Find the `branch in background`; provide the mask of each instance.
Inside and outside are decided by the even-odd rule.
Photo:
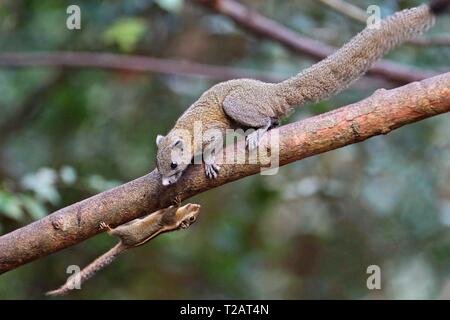
[[[407,43],[412,44],[418,46],[450,46],[450,36],[443,34],[442,35],[438,35],[427,37],[428,38],[423,37],[412,40]]]
[[[287,78],[275,73],[216,66],[195,63],[187,61],[171,60],[139,56],[89,52],[50,52],[28,53],[18,52],[16,53],[0,53],[0,67],[10,68],[25,67],[40,67],[44,66],[51,67],[92,68],[97,68],[115,71],[140,72],[153,72],[165,74],[169,74],[189,76],[199,76],[217,80],[228,80],[240,78],[250,78],[273,83],[282,81]],[[380,78],[378,83],[372,79],[369,80],[364,78],[350,85],[354,88],[364,89],[383,86],[391,88],[393,84]]]
[[[363,23],[366,24],[368,16],[367,13],[360,8],[352,4],[342,0],[318,0],[321,2],[325,4],[336,11],[345,16],[352,18],[352,19]]]
[[[67,207],[33,223],[0,237],[0,274],[39,258],[76,244],[93,236],[100,232],[98,227],[101,221],[115,227],[143,215],[168,206],[177,198],[183,200],[205,191],[259,172],[260,164],[223,164],[217,180],[207,180],[202,165],[192,165],[175,185],[167,187],[161,185],[161,178],[156,170],[140,178]],[[274,129],[270,132],[277,132],[280,138],[279,153],[279,164],[284,165],[298,160],[365,140],[376,135],[385,134],[404,125],[450,111],[450,72],[423,81],[409,84],[392,90],[378,90],[370,97],[357,103],[326,113]],[[260,147],[271,150],[267,140],[270,133],[262,139]],[[235,146],[231,145],[226,152],[235,153]]]
[[[86,52],[42,52],[38,53],[0,53],[0,67],[52,66],[59,67],[75,67],[102,68],[121,71],[136,72],[156,72],[164,74],[170,74],[190,76],[201,76],[221,81],[239,78],[252,78],[270,82],[278,82],[283,79],[271,73],[208,65],[185,61],[165,59],[144,56]]]
[[[46,82],[25,98],[21,105],[17,107],[17,111],[8,119],[4,120],[2,125],[0,127],[0,148],[6,140],[14,133],[18,130],[26,126],[31,119],[33,119],[44,105],[42,102],[50,92],[62,84],[67,75],[63,72],[58,71],[56,75],[52,76],[50,80]]]
[[[336,48],[300,35],[297,33],[243,5],[233,0],[192,0],[230,18],[241,26],[254,33],[264,37],[278,42],[295,52],[307,55],[317,60],[322,60],[338,49]],[[404,84],[425,79],[436,75],[436,73],[428,70],[424,70],[402,65],[397,63],[382,60],[369,69],[368,74],[382,77],[393,82],[400,84]]]
[[[318,0],[320,1],[341,14],[350,18],[356,21],[361,22],[366,25],[367,22],[367,13],[360,8],[352,4],[342,0]],[[446,35],[437,35],[435,36],[423,37],[411,40],[406,43],[418,46],[450,46],[450,36]]]

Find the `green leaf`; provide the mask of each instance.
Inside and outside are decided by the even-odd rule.
[[[22,195],[21,198],[23,206],[33,219],[37,220],[42,218],[46,216],[47,215],[47,211],[42,203],[40,202],[36,199],[30,196],[24,195]]]
[[[156,0],[156,3],[163,9],[167,11],[172,13],[176,13],[180,12],[183,6],[183,0]]]
[[[132,18],[122,18],[115,21],[103,34],[103,39],[107,45],[117,44],[121,51],[128,52],[132,51],[145,32],[146,30],[146,25],[144,19]]]
[[[0,213],[14,220],[19,221],[23,218],[23,213],[20,200],[14,195],[9,193],[4,192],[0,192]]]

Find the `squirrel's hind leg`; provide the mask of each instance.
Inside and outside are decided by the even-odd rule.
[[[272,124],[269,120],[269,123],[265,126],[254,131],[246,136],[246,145],[249,151],[257,148],[262,137],[272,126]]]
[[[262,137],[269,129],[277,125],[278,121],[273,112],[269,107],[265,108],[264,105],[265,101],[260,101],[259,99],[253,100],[246,100],[243,95],[239,95],[236,93],[231,93],[223,100],[223,109],[227,116],[243,127],[255,129],[256,130],[246,136],[246,145],[249,151],[257,148]]]

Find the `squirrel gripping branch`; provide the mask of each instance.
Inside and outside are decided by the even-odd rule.
[[[141,218],[136,219],[121,225],[113,229],[104,223],[101,223],[100,227],[108,229],[108,233],[119,238],[119,243],[91,263],[80,272],[69,277],[64,285],[57,289],[46,293],[49,296],[56,296],[63,295],[74,289],[76,285],[80,285],[95,275],[97,272],[113,262],[118,255],[127,250],[144,244],[159,235],[163,233],[187,228],[196,221],[200,210],[200,205],[196,204],[188,204],[182,207],[176,206],[171,206],[165,209],[162,209]]]
[[[176,183],[196,155],[203,155],[206,176],[211,179],[217,178],[220,169],[216,162],[214,150],[219,150],[222,146],[222,140],[211,138],[196,143],[194,126],[200,122],[203,137],[208,130],[219,130],[224,137],[226,129],[254,129],[254,131],[246,136],[247,149],[251,150],[257,147],[261,138],[268,130],[277,125],[279,119],[289,114],[293,107],[326,98],[344,89],[366,72],[371,65],[396,46],[414,38],[431,27],[435,21],[435,16],[443,12],[450,7],[450,0],[434,0],[429,3],[398,12],[374,25],[368,26],[341,48],[327,58],[304,70],[295,76],[282,82],[273,84],[250,79],[238,79],[219,83],[208,90],[182,114],[171,131],[166,136],[158,135],[156,140],[157,146],[157,167],[162,179],[162,184],[166,186]]]

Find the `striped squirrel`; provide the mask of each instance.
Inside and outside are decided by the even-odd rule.
[[[75,274],[69,277],[64,285],[57,289],[46,293],[46,295],[53,296],[64,295],[74,288],[76,283],[80,285],[95,275],[97,272],[113,262],[118,255],[127,250],[144,244],[159,235],[166,232],[187,228],[196,221],[200,211],[200,205],[190,203],[181,207],[177,206],[173,206],[163,209],[121,225],[115,228],[110,228],[106,223],[101,223],[100,227],[108,230],[108,234],[118,237],[121,240],[112,248],[83,269],[79,274]]]
[[[323,99],[344,89],[366,72],[372,64],[394,47],[417,36],[432,26],[436,15],[448,9],[450,0],[434,0],[429,3],[398,12],[381,21],[378,26],[368,26],[341,48],[325,59],[282,82],[273,84],[250,79],[237,79],[219,83],[208,90],[181,115],[170,132],[166,136],[158,135],[156,139],[157,149],[156,163],[163,185],[167,186],[176,182],[192,161],[193,156],[202,155],[207,177],[213,179],[217,177],[220,167],[216,164],[213,150],[220,149],[222,142],[211,139],[204,139],[199,143],[194,143],[194,125],[200,123],[202,133],[212,129],[220,131],[223,136],[226,129],[256,129],[250,134],[246,135],[246,145],[249,150],[255,149],[264,133],[277,124],[279,118],[287,115],[294,106]],[[180,132],[188,132],[182,136]]]

